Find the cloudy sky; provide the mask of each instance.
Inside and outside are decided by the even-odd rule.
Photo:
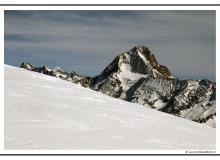
[[[216,45],[215,38],[215,11],[157,11],[152,11],[5,11],[5,64],[18,66],[23,62],[29,62],[37,66],[46,64],[50,67],[60,66],[65,70],[69,71],[73,70],[84,75],[88,75],[93,76],[99,74],[117,55],[130,49],[139,44],[146,45],[155,55],[160,64],[166,65],[175,76],[182,78],[204,78],[215,79],[215,49]]]

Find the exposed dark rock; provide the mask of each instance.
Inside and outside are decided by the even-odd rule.
[[[28,63],[22,63],[20,67],[28,70],[37,72],[52,76],[65,80],[69,81],[70,82],[78,84],[78,83],[85,87],[91,87],[91,86],[93,83],[93,78],[91,77],[86,76],[82,76],[74,72],[69,73],[65,71],[58,67],[51,69],[44,65],[45,66],[39,67],[35,67]]]

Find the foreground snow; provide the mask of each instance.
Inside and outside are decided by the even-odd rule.
[[[56,78],[33,72],[5,65],[5,149],[161,149],[215,149],[215,129],[184,119],[170,115],[148,108],[121,100],[112,98],[103,94]]]

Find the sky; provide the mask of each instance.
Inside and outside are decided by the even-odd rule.
[[[193,78],[196,79],[206,78],[211,80],[215,80],[216,72],[216,24],[215,20],[216,18],[215,11],[209,10],[185,10],[180,11],[170,10],[115,10],[109,11],[99,10],[86,10],[50,11],[40,10],[36,11],[22,10],[19,11],[7,10],[4,17],[4,41],[5,49],[4,58],[5,64],[16,66],[20,66],[21,62],[28,62],[36,66],[46,65],[52,68],[58,66],[68,71],[74,71],[83,75],[94,76],[100,74],[103,69],[118,55],[129,50],[135,46],[140,45],[145,45],[152,51],[159,63],[168,67],[172,74],[181,79]]]

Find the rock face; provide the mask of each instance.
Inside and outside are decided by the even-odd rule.
[[[85,87],[88,87],[94,90],[99,91],[110,96],[131,102],[136,103],[184,118],[197,122],[206,124],[212,127],[215,127],[216,108],[216,96],[215,98],[216,88],[215,83],[208,80],[180,80],[172,75],[167,67],[159,64],[150,50],[144,46],[136,46],[130,50],[119,55],[104,69],[100,75],[93,77],[88,77],[82,76],[74,72],[69,73],[62,70],[60,68],[50,69],[45,66],[41,67],[34,67],[30,64],[22,64],[21,67],[30,70],[57,77],[74,83],[78,83]]]
[[[141,78],[144,78],[151,75],[151,76],[159,78],[163,78],[167,80],[175,79],[171,74],[170,72],[165,66],[159,65],[154,56],[149,49],[143,46],[137,46],[130,50],[117,56],[103,71],[100,75],[94,77],[93,89],[114,97],[118,97],[122,98],[125,96],[125,92]]]
[[[178,86],[179,87],[176,92],[176,95],[171,98],[169,103],[163,108],[163,111],[181,117],[198,122],[207,124],[210,126],[214,127],[216,126],[215,122],[216,112],[216,88],[214,83],[208,80],[185,80],[183,81],[179,81]]]

